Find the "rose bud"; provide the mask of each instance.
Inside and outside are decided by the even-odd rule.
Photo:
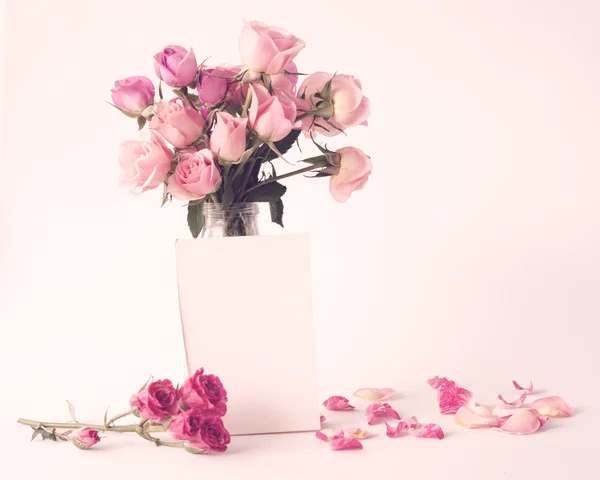
[[[89,428],[85,428],[80,430],[72,440],[72,443],[77,447],[81,449],[88,449],[101,441],[97,430]]]
[[[362,189],[366,183],[372,170],[372,163],[370,157],[360,150],[354,147],[345,147],[336,151],[340,156],[340,163],[338,171],[330,177],[330,192],[335,201],[342,202],[347,201],[353,191]]]
[[[159,422],[176,414],[179,410],[179,406],[178,402],[180,397],[179,391],[174,388],[170,380],[161,380],[151,383],[145,389],[131,397],[130,404],[132,408],[137,408],[141,418],[147,419],[155,422]]]
[[[154,56],[155,64],[154,64],[156,75],[168,85],[172,87],[182,87],[191,83],[195,80],[197,72],[197,64],[193,49],[187,51],[184,47],[175,45],[169,45]]]
[[[219,187],[221,183],[221,178],[220,171],[214,160],[212,152],[207,149],[202,149],[194,153],[179,153],[179,161],[174,173],[169,177],[168,186],[168,192],[177,199],[182,200],[198,200],[203,198],[207,195],[216,191]]]
[[[286,65],[293,60],[296,56],[305,46],[305,42],[284,30],[276,27],[267,25],[258,21],[254,21],[246,24],[243,28],[239,43],[239,47],[243,63],[252,71],[265,73],[273,75],[281,73]]]
[[[199,99],[204,105],[216,105],[224,101],[229,90],[229,86],[233,78],[237,74],[225,68],[215,67],[217,68],[203,68],[199,76],[199,80],[196,88]]]
[[[167,141],[177,148],[185,148],[198,140],[204,131],[205,121],[201,113],[192,108],[185,106],[182,99],[177,98],[170,101],[161,101],[156,104],[156,111],[150,123],[150,127],[159,133]]]
[[[297,109],[294,101],[292,100],[282,92],[271,95],[263,85],[257,84],[251,84],[249,88],[252,93],[251,103],[248,114],[249,123],[252,129],[256,132],[260,139],[266,142],[273,142],[281,140],[289,134],[294,127],[300,125],[296,123]]]
[[[170,170],[173,153],[166,145],[164,141],[159,135],[154,132],[150,131],[148,135],[149,141],[133,141],[129,140],[122,143],[120,148],[119,161],[120,166],[123,171],[119,180],[120,185],[127,188],[134,193],[138,194],[155,188],[165,181]]]
[[[192,409],[181,413],[175,417],[168,427],[168,431],[172,434],[175,439],[188,441],[189,446],[196,450],[208,451],[224,452],[230,442],[230,434],[226,429],[221,418],[214,416],[206,415],[203,411],[196,409]],[[196,451],[193,453],[200,453]]]
[[[237,163],[240,159],[246,149],[246,131],[248,119],[244,118],[237,118],[226,112],[220,112],[216,114],[216,124],[212,132],[210,139],[210,149],[219,159],[223,163]]]
[[[208,375],[204,374],[203,368],[193,373],[195,374],[186,380],[180,390],[181,394],[181,402],[184,408],[189,409],[203,410],[208,414],[216,416],[223,416],[226,412],[227,393],[218,377],[212,374]]]
[[[111,91],[111,95],[114,105],[129,112],[140,115],[146,108],[154,103],[155,88],[151,80],[143,76],[133,76],[120,80],[116,81],[114,87]]]

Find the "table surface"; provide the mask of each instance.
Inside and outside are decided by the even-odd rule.
[[[145,479],[184,478],[187,474],[199,478],[248,479],[273,479],[388,478],[425,479],[452,478],[492,480],[509,478],[520,479],[569,480],[597,478],[596,459],[598,448],[595,437],[600,421],[597,406],[598,392],[596,386],[590,385],[588,391],[580,390],[569,398],[575,409],[574,417],[563,419],[551,419],[537,435],[515,436],[487,430],[467,430],[455,425],[452,416],[441,416],[435,409],[435,392],[425,385],[412,391],[399,392],[390,402],[403,416],[415,414],[422,423],[435,422],[442,426],[447,436],[442,440],[405,437],[390,439],[386,437],[384,423],[367,427],[364,421],[364,408],[369,402],[352,398],[357,410],[350,412],[322,412],[328,417],[324,429],[339,426],[362,426],[369,429],[373,437],[363,440],[364,450],[331,451],[311,433],[238,436],[233,438],[227,453],[197,456],[178,449],[157,448],[134,435],[110,433],[92,450],[81,451],[68,444],[37,440],[29,443],[29,431],[13,422],[4,426],[0,443],[5,471],[16,473],[10,479],[48,478],[77,479],[133,478],[140,476]],[[554,393],[540,390],[538,396]]]

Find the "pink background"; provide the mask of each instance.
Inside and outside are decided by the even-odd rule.
[[[596,1],[393,1],[307,0],[291,4],[267,0],[218,2],[135,0],[76,1],[7,0],[2,102],[2,158],[0,168],[0,371],[3,381],[0,418],[7,426],[0,439],[17,462],[39,462],[71,479],[67,465],[92,466],[97,479],[116,468],[132,473],[145,458],[157,462],[148,479],[179,467],[221,473],[224,478],[329,478],[327,472],[361,474],[380,467],[382,473],[414,479],[466,472],[466,478],[582,478],[593,463],[591,436],[597,429],[600,297],[600,92],[600,3]],[[238,62],[237,41],[242,19],[258,19],[287,28],[308,42],[297,61],[301,71],[327,70],[355,74],[374,105],[370,126],[330,140],[329,146],[356,145],[370,154],[376,168],[367,188],[342,206],[330,200],[326,183],[296,178],[288,182],[285,219],[290,231],[309,231],[313,242],[314,295],[320,395],[347,394],[362,386],[392,386],[404,392],[393,404],[404,414],[419,413],[439,421],[424,379],[435,374],[449,375],[490,400],[515,378],[563,395],[578,408],[578,415],[541,435],[518,438],[457,430],[443,442],[394,442],[378,437],[362,451],[338,456],[307,436],[247,438],[232,446],[232,455],[206,460],[143,445],[84,456],[66,447],[27,442],[28,433],[13,426],[16,416],[54,418],[65,414],[64,397],[77,405],[84,417],[101,416],[107,405],[116,411],[124,406],[131,391],[152,373],[158,377],[179,376],[181,346],[175,277],[173,238],[187,236],[184,209],[175,205],[159,210],[160,192],[133,198],[116,188],[118,142],[135,136],[134,125],[104,102],[115,79],[135,74],[153,75],[151,56],[169,42],[194,47],[199,59]],[[309,470],[317,461],[325,465],[319,474]],[[452,433],[452,418],[439,420]],[[307,470],[289,470],[295,462]]]

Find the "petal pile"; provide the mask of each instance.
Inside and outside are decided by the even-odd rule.
[[[455,418],[455,423],[458,425],[468,429],[480,428],[495,427],[499,425],[499,421],[492,411],[487,408],[482,406],[478,406],[471,408],[464,406],[457,411]]]
[[[398,420],[400,420],[399,414],[387,403],[380,403],[376,402],[369,405],[366,409],[366,420],[369,425],[373,425],[377,419],[382,417],[389,416]]]
[[[325,406],[328,410],[337,411],[344,411],[353,410],[355,407],[349,404],[349,400],[342,396],[332,396],[323,402],[323,406]]]
[[[396,438],[400,436],[403,431],[407,431],[410,436],[421,438],[435,438],[442,439],[444,438],[444,434],[440,426],[432,423],[421,426],[415,416],[402,420],[401,419],[395,427],[393,427],[386,422],[385,424],[386,428],[386,435],[390,438]]]
[[[373,401],[379,401],[386,400],[392,397],[396,390],[389,388],[363,388],[356,391],[353,395],[358,398]]]

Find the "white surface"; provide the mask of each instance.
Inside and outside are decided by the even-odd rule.
[[[180,305],[189,372],[202,368],[208,373],[216,373],[226,387],[228,399],[227,427],[231,434],[251,434],[306,431],[320,429],[314,319],[312,309],[312,287],[310,265],[309,239],[307,234],[267,235],[235,238],[181,239],[176,242],[177,274]],[[198,272],[210,272],[210,281],[198,281]],[[236,264],[236,270],[223,266]]]
[[[7,0],[7,12],[0,201],[0,406],[2,459],[20,467],[11,478],[36,478],[42,468],[69,478],[123,476],[135,468],[160,479],[168,472],[201,475],[208,471],[226,478],[278,477],[317,478],[307,474],[321,461],[322,477],[346,473],[350,478],[372,467],[395,478],[437,478],[442,470],[459,479],[464,467],[473,479],[518,478],[586,479],[595,470],[594,433],[597,429],[600,296],[600,161],[600,61],[600,3],[590,0],[399,1],[375,0],[352,7],[348,1],[309,0],[288,5],[268,0],[216,2],[139,0],[72,1]],[[330,201],[326,183],[297,178],[288,181],[285,219],[289,231],[310,231],[312,242],[320,398],[369,385],[398,387],[431,415],[430,392],[418,393],[428,375],[445,374],[492,399],[513,377],[534,382],[564,396],[580,411],[576,417],[538,436],[516,438],[478,432],[460,432],[441,442],[375,439],[360,452],[329,452],[309,435],[249,437],[233,444],[231,456],[203,458],[147,447],[78,452],[64,445],[28,444],[28,433],[14,426],[15,417],[64,418],[66,397],[88,418],[100,419],[107,405],[115,412],[126,406],[128,396],[152,374],[178,380],[181,350],[173,239],[186,236],[185,210],[175,205],[159,210],[160,192],[134,199],[116,188],[118,142],[135,136],[134,125],[104,102],[115,79],[134,74],[153,75],[151,56],[169,42],[194,47],[199,59],[236,62],[241,18],[260,19],[289,29],[308,43],[297,59],[300,70],[351,73],[360,78],[374,109],[369,126],[331,140],[330,147],[354,144],[372,155],[375,170],[367,188],[342,206]],[[401,414],[414,411],[398,403]]]

